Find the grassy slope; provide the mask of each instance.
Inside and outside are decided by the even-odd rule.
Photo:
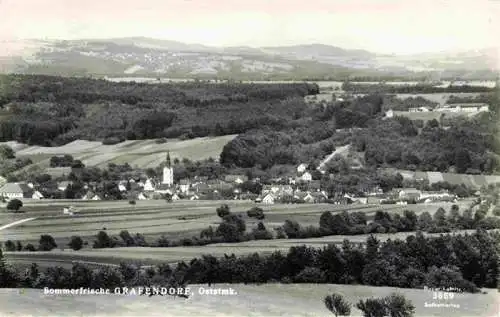
[[[14,142],[8,142],[7,144],[13,147],[18,157],[27,157],[32,158],[34,164],[25,168],[29,168],[35,165],[45,168],[49,166],[50,157],[54,155],[59,155],[68,154],[73,155],[76,159],[80,159],[88,166],[93,166],[104,167],[109,163],[115,163],[119,164],[128,163],[132,166],[137,166],[141,168],[155,167],[165,160],[165,152],[170,151],[172,158],[187,158],[193,160],[205,159],[210,157],[218,159],[223,147],[236,136],[234,135],[227,136],[198,138],[184,141],[178,140],[168,140],[167,143],[160,144],[156,144],[154,140],[127,141],[114,145],[104,145],[99,142],[86,141],[80,140],[58,147],[23,146]]]
[[[489,289],[488,294],[457,294],[453,300],[436,302],[460,305],[460,308],[425,308],[425,302],[433,302],[431,292],[423,290],[389,288],[390,287],[376,287],[337,285],[293,284],[284,285],[280,284],[257,285],[233,285],[219,284],[216,288],[233,288],[238,294],[233,296],[208,296],[198,294],[199,284],[190,287],[194,295],[189,299],[157,296],[149,297],[145,296],[101,295],[68,296],[56,295],[44,295],[43,291],[29,289],[22,292],[11,289],[0,289],[1,302],[0,313],[5,316],[145,316],[147,308],[147,316],[216,316],[220,317],[239,316],[269,317],[274,316],[333,316],[325,307],[322,301],[325,296],[334,292],[342,294],[353,304],[362,299],[373,297],[383,297],[395,291],[399,292],[412,301],[416,309],[416,316],[468,316],[498,316],[499,311],[497,295],[495,291]],[[353,307],[351,316],[361,316],[361,312]]]

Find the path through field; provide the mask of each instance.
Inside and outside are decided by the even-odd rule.
[[[26,218],[28,219],[24,219],[10,223],[6,225],[0,227],[0,231],[18,225],[22,223],[36,219],[37,218]]]

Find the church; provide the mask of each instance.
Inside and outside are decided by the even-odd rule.
[[[175,192],[174,183],[174,173],[169,152],[167,154],[165,167],[164,165],[163,170],[163,174],[161,183],[156,187],[155,192],[158,193],[167,194],[172,194]]]

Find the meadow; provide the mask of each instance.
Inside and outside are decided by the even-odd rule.
[[[128,140],[118,144],[112,145],[104,145],[100,142],[92,141],[78,140],[59,147],[52,147],[30,146],[13,141],[0,143],[11,146],[19,158],[26,157],[32,159],[34,164],[27,167],[36,165],[42,168],[48,168],[51,156],[68,154],[81,161],[87,166],[106,167],[109,163],[122,164],[127,163],[134,167],[143,168],[154,168],[160,165],[165,159],[166,152],[170,151],[171,157],[180,159],[187,158],[191,160],[202,160],[211,157],[217,160],[224,146],[237,135],[228,135],[216,137],[205,137],[188,140],[168,139],[166,143],[157,143],[156,140]]]
[[[282,316],[334,316],[324,307],[323,298],[332,293],[339,293],[354,305],[359,300],[374,297],[384,297],[393,292],[401,293],[415,305],[415,316],[437,317],[444,316],[468,317],[472,316],[481,317],[499,316],[497,292],[489,289],[487,294],[456,293],[452,300],[432,300],[433,294],[429,290],[402,289],[387,287],[372,287],[352,285],[319,284],[268,284],[264,285],[218,284],[214,288],[233,288],[238,295],[228,296],[201,295],[199,291],[200,287],[208,288],[208,285],[190,285],[193,296],[187,299],[164,296],[90,295],[83,296],[44,295],[42,290],[26,289],[20,294],[20,289],[0,289],[0,314],[8,316],[52,316],[56,311],[58,316],[141,316],[147,308],[148,316],[216,316],[220,317],[239,316],[267,317]],[[426,302],[459,305],[459,307],[431,308],[425,306]],[[362,312],[353,306],[350,316],[362,316]]]
[[[23,214],[0,213],[0,226],[29,217],[35,219],[0,231],[0,241],[16,240],[37,245],[41,234],[51,234],[55,239],[59,248],[49,252],[20,252],[10,253],[7,257],[8,261],[27,263],[47,263],[54,260],[68,264],[72,261],[85,261],[118,264],[122,261],[140,261],[145,264],[186,260],[205,254],[220,256],[227,254],[270,253],[277,250],[285,251],[293,245],[323,246],[332,243],[341,243],[345,239],[360,243],[364,243],[368,235],[346,236],[341,235],[306,239],[288,239],[260,240],[237,243],[222,243],[203,246],[160,248],[135,248],[91,249],[97,233],[105,228],[108,235],[117,236],[123,230],[128,230],[131,234],[142,233],[148,242],[153,242],[161,236],[171,239],[189,238],[193,236],[199,236],[200,231],[210,226],[217,227],[221,220],[216,214],[216,208],[226,202],[234,214],[241,214],[245,220],[249,231],[256,226],[257,220],[247,217],[246,211],[257,204],[249,201],[179,201],[170,203],[152,200],[153,201],[137,201],[137,205],[130,205],[125,201],[104,202],[84,201],[43,201],[26,203]],[[419,214],[426,211],[432,214],[441,206],[447,210],[451,207],[452,203],[434,203],[422,205],[351,205],[347,206],[323,204],[292,204],[258,205],[263,208],[266,216],[262,223],[271,230],[282,225],[287,220],[295,220],[303,226],[318,226],[321,213],[325,211],[341,212],[346,210],[350,212],[361,211],[366,213],[368,220],[373,219],[376,210],[383,210],[393,213],[401,213],[404,209],[412,210]],[[79,251],[70,250],[67,244],[73,235],[78,235],[89,244]],[[409,233],[379,234],[381,240],[400,238],[405,238]],[[70,205],[79,211],[74,216],[62,215],[62,209]],[[470,200],[458,201],[460,207],[468,206]]]

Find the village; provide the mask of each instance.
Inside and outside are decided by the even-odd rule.
[[[303,163],[296,167],[295,177],[277,178],[262,182],[260,178],[249,179],[248,175],[240,174],[224,175],[215,179],[210,179],[206,176],[196,176],[192,178],[179,179],[178,183],[174,181],[174,167],[171,162],[170,153],[167,154],[161,177],[149,177],[145,174],[116,182],[116,188],[112,190],[117,192],[121,198],[129,200],[130,204],[135,204],[137,200],[153,200],[164,199],[170,202],[180,200],[242,200],[253,201],[259,204],[270,205],[280,203],[296,204],[305,203],[309,204],[320,203],[326,203],[338,205],[357,204],[388,204],[429,203],[438,201],[457,202],[458,196],[446,190],[434,191],[425,191],[414,188],[394,188],[389,191],[385,192],[379,186],[368,188],[361,193],[337,192],[329,195],[325,189],[321,187],[321,181],[313,179],[314,171],[310,170],[307,164]],[[32,182],[7,182],[4,178],[0,178],[0,197],[4,203],[14,199],[29,201],[45,199],[53,199],[53,197],[44,197],[44,191],[43,185]],[[84,184],[84,194],[77,198],[84,201],[116,200],[116,196],[112,197],[99,189],[99,184],[93,181]],[[59,197],[67,199],[65,193],[73,184],[72,180],[57,181],[57,189],[60,193]],[[52,172],[59,169],[70,173],[72,169],[58,168],[50,168]]]

